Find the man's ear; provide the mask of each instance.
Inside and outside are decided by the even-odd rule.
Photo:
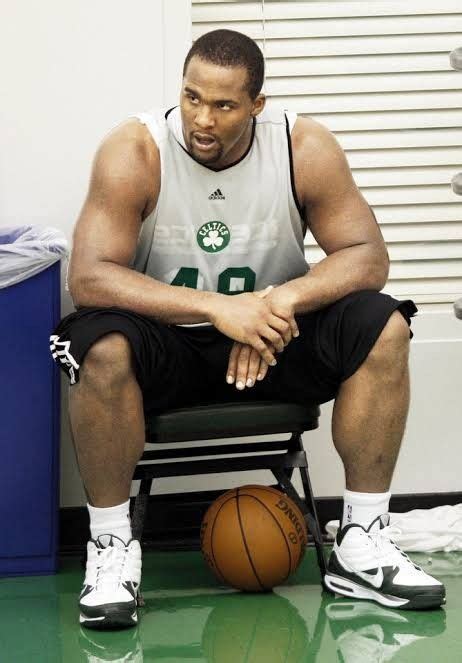
[[[253,104],[253,108],[251,112],[251,117],[255,117],[260,114],[263,110],[265,106],[266,102],[266,98],[264,94],[259,94],[255,100]]]

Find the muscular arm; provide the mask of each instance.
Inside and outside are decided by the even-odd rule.
[[[152,140],[146,137],[145,128],[138,121],[130,121],[116,129],[104,140],[95,155],[88,194],[74,230],[72,253],[69,268],[69,290],[76,307],[119,307],[172,324],[208,322],[210,300],[223,295],[166,284],[128,268],[135,251],[143,217],[149,204],[153,208],[153,197],[157,198],[160,186],[160,168],[158,151]]]
[[[355,183],[343,151],[335,138],[328,129],[310,119],[299,118],[292,133],[294,159],[295,181],[299,199],[306,209],[308,225],[316,240],[327,255],[306,275],[288,282],[277,288],[278,296],[284,295],[294,303],[296,313],[304,313],[322,308],[353,292],[365,289],[382,290],[388,277],[389,262],[386,247],[374,214]]]
[[[287,320],[290,315],[305,313],[323,308],[352,292],[366,289],[381,290],[386,283],[389,265],[387,250],[377,223],[371,209],[354,182],[348,163],[341,147],[329,130],[313,120],[299,118],[292,133],[295,179],[298,198],[306,210],[308,224],[315,238],[327,256],[305,275],[276,287],[265,296],[273,313]],[[246,346],[234,344],[228,364],[228,374],[243,388],[249,378],[251,387],[257,379],[263,379],[267,371],[266,363]],[[285,337],[286,345],[291,337]]]

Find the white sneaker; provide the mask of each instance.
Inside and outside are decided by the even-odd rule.
[[[87,558],[86,573],[83,588],[79,598],[80,616],[80,624],[88,628],[99,629],[115,629],[135,626],[138,620],[136,599],[141,577],[141,548],[138,540],[133,539],[127,544],[114,534],[101,535],[95,540],[90,540],[87,545]]]
[[[397,528],[389,525],[389,515],[385,514],[376,518],[367,529],[355,523],[347,525],[338,531],[324,580],[328,589],[337,594],[354,598],[369,599],[388,607],[411,609],[437,608],[445,603],[445,589],[443,584],[428,574],[410,560],[408,556],[392,541],[391,536],[401,533]]]

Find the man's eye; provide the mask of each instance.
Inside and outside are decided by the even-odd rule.
[[[188,95],[188,99],[192,102],[196,102],[198,98],[193,95]]]
[[[224,103],[220,103],[219,106],[220,109],[225,110],[230,110],[231,108],[229,104]]]

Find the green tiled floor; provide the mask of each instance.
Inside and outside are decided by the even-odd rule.
[[[448,596],[446,608],[437,611],[419,612],[389,610],[369,602],[338,599],[321,592],[314,550],[310,549],[297,573],[270,594],[243,594],[219,585],[203,562],[200,553],[144,553],[143,590],[146,606],[140,610],[140,622],[138,628],[125,631],[101,633],[81,629],[78,623],[77,598],[84,572],[78,559],[64,559],[57,576],[4,579],[0,581],[0,663],[66,663],[112,661],[126,662],[199,663],[285,663],[319,662],[374,663],[381,661],[456,663],[462,662],[462,553],[427,555],[412,555],[425,569],[446,583]]]

